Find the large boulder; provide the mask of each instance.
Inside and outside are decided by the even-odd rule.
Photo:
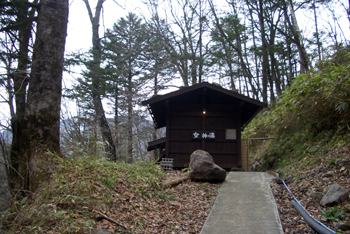
[[[224,181],[226,177],[226,171],[222,168],[214,163],[214,161],[211,155],[207,152],[203,150],[196,150],[191,154],[190,165],[190,169],[189,178],[193,181],[203,181],[213,183],[220,183]]]
[[[349,193],[349,191],[345,189],[341,186],[337,184],[332,184],[326,194],[321,200],[320,203],[323,206],[333,206],[341,203],[348,199]]]

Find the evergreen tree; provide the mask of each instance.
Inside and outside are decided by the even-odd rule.
[[[127,151],[127,162],[132,163],[133,161],[133,146],[134,142],[133,135],[133,117],[135,102],[137,103],[138,94],[149,77],[147,73],[148,70],[152,65],[147,53],[150,40],[150,36],[145,23],[133,13],[129,13],[126,17],[118,20],[118,22],[114,24],[112,29],[107,31],[106,34],[104,44],[104,51],[109,64],[109,69],[114,69],[114,74],[113,78],[115,95],[115,118],[118,118],[118,108],[123,105],[123,109],[125,109],[127,118],[126,125]],[[123,98],[122,94],[126,95]]]

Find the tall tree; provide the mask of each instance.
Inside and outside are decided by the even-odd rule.
[[[262,95],[264,102],[268,102],[268,97],[272,103],[274,102],[276,93],[279,95],[281,94],[281,88],[280,86],[282,78],[278,71],[278,67],[279,65],[275,57],[279,53],[276,41],[277,39],[277,34],[276,25],[278,25],[281,19],[282,13],[280,9],[276,3],[270,1],[266,1],[258,0],[257,2],[251,1],[246,1],[250,14],[250,18],[253,22],[253,27],[256,27],[256,31],[260,32],[260,46],[254,43],[255,48],[259,49],[254,51],[262,58],[261,66],[262,70]],[[257,20],[257,23],[254,22],[253,12],[255,12]]]
[[[105,48],[105,52],[117,74],[113,77],[118,77],[118,83],[121,88],[117,87],[119,91],[120,89],[124,90],[125,97],[125,107],[127,111],[127,122],[126,126],[127,138],[127,161],[132,164],[133,160],[133,146],[134,142],[133,135],[133,117],[135,98],[141,86],[149,76],[144,73],[148,69],[151,64],[148,58],[148,48],[150,36],[145,23],[133,13],[129,13],[125,18],[121,18],[117,23],[113,25],[113,30],[109,30],[106,34]],[[115,103],[119,100],[119,96],[116,97]]]
[[[108,123],[102,103],[101,94],[101,81],[100,79],[102,75],[101,72],[101,46],[99,34],[100,15],[101,13],[103,4],[106,0],[98,0],[95,10],[95,15],[93,15],[90,5],[88,0],[83,0],[86,6],[92,27],[92,47],[93,61],[92,66],[90,66],[90,75],[92,79],[91,94],[96,117],[99,124],[103,139],[103,140],[107,142],[106,147],[107,158],[114,161],[117,160],[116,150],[111,131],[110,127]]]
[[[26,189],[34,190],[42,176],[40,176],[44,168],[40,168],[34,155],[43,149],[53,152],[59,152],[60,107],[61,101],[61,88],[65,42],[67,33],[68,13],[68,0],[40,0],[41,7],[38,13],[38,18],[35,43],[34,44],[31,74],[29,83],[28,94],[24,119],[23,133],[20,140],[19,167],[19,173],[23,179],[23,188]]]
[[[225,39],[221,36],[217,28],[214,28],[212,32],[212,40],[216,43],[211,47],[212,63],[215,64],[219,71],[223,70],[224,74],[220,75],[224,78],[227,77],[229,78],[230,88],[237,91],[241,87],[236,87],[238,78],[244,74],[241,74],[240,63],[238,58],[237,53],[233,48],[229,46]],[[242,40],[243,31],[247,29],[239,21],[238,15],[227,15],[221,19],[221,26],[223,30],[227,33],[227,39],[236,44]]]
[[[285,19],[289,28],[290,29],[293,36],[292,40],[293,40],[298,49],[299,55],[300,73],[304,73],[310,69],[310,64],[309,60],[308,55],[305,48],[302,35],[298,25],[294,7],[292,0],[283,0],[282,2],[282,6],[284,11]],[[289,14],[288,11],[288,7],[289,9]]]
[[[18,166],[18,156],[20,148],[20,144],[19,139],[21,138],[22,128],[24,124],[24,118],[26,106],[26,93],[29,80],[30,51],[32,46],[30,42],[32,35],[33,24],[36,19],[36,14],[38,6],[37,0],[30,2],[27,0],[21,0],[17,1],[3,1],[1,8],[1,16],[7,18],[1,18],[1,22],[2,26],[0,32],[6,35],[1,39],[3,48],[7,48],[6,51],[1,51],[1,59],[4,64],[6,64],[7,76],[7,89],[9,96],[8,102],[10,110],[12,134],[13,134],[10,154],[11,162],[11,176],[16,177]],[[15,64],[17,64],[15,68],[11,67]],[[14,106],[13,100],[16,102]]]
[[[262,92],[263,100],[266,104],[268,102],[267,91],[267,86],[269,78],[270,73],[267,46],[267,42],[265,25],[264,16],[264,7],[263,0],[259,0],[258,3],[258,13],[260,29],[261,36],[261,40],[262,46],[261,44],[262,52],[262,76],[263,74],[262,81]]]
[[[168,54],[163,46],[162,39],[160,35],[157,30],[157,24],[159,17],[157,13],[155,13],[152,18],[147,24],[151,36],[146,56],[151,63],[149,68],[149,72],[147,76],[153,81],[153,96],[157,96],[161,90],[166,89],[168,84],[174,77],[176,73],[176,69],[171,62],[171,55]],[[157,149],[153,151],[153,160],[156,161],[160,156],[161,150]],[[154,129],[152,132],[152,140],[158,139],[156,125],[154,122]]]
[[[314,34],[316,38],[317,43],[317,47],[318,55],[319,60],[321,60],[322,56],[321,58],[321,50],[320,35],[318,27],[317,13],[316,10],[317,9],[316,6],[316,0],[313,0],[312,7],[314,15],[315,27],[315,34]]]
[[[250,82],[252,84],[254,84],[254,77],[252,71],[251,71],[249,62],[245,55],[246,55],[242,49],[242,45],[241,43],[237,43],[231,39],[230,38],[230,32],[225,30],[221,21],[216,12],[217,12],[214,5],[212,1],[210,0],[209,2],[210,8],[214,17],[214,22],[216,29],[217,27],[218,34],[227,44],[227,46],[231,48],[236,54],[239,61],[239,68],[240,66],[242,76],[247,78]],[[240,35],[238,26],[235,30],[236,35]],[[236,36],[236,40],[237,38],[240,42],[240,38]],[[253,93],[256,93],[256,90],[253,89]],[[233,4],[236,3],[234,2],[236,1],[229,2]],[[231,6],[233,7],[234,10],[235,6]]]

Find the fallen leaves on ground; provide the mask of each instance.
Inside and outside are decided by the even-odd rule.
[[[290,176],[285,180],[287,185],[291,191],[304,208],[316,219],[338,233],[350,233],[350,231],[342,231],[336,228],[340,222],[345,223],[350,220],[350,201],[348,200],[338,206],[338,209],[345,215],[337,221],[333,220],[328,220],[323,217],[322,212],[333,208],[331,207],[322,207],[314,196],[316,192],[326,193],[330,185],[337,183],[349,191],[350,187],[350,147],[348,146],[341,150],[331,152],[324,157],[318,165],[312,167],[298,168],[289,173]],[[317,233],[312,230],[303,218],[292,205],[291,201],[293,198],[287,190],[282,184],[272,184],[271,187],[277,204],[282,225],[285,233]],[[327,172],[329,176],[325,176]]]
[[[171,171],[166,173],[158,166],[151,163],[139,162],[134,164],[116,163],[98,159],[79,159],[66,160],[58,158],[54,162],[57,166],[50,180],[42,184],[40,188],[31,196],[15,202],[12,208],[1,216],[0,228],[6,233],[88,233],[99,229],[114,233],[199,233],[208,215],[218,193],[221,184],[198,183],[187,180],[174,187],[163,187],[162,182],[183,177],[187,174],[181,171]]]
[[[136,193],[125,191],[120,186],[118,192],[113,199],[114,202],[108,206],[108,211],[105,209],[100,209],[101,212],[123,224],[124,228],[113,223],[104,221],[96,222],[96,228],[108,230],[109,232],[128,233],[199,233],[209,213],[221,185],[222,184],[196,183],[188,180],[178,185],[151,195],[146,197]],[[184,173],[178,171],[168,172],[166,180],[183,177]]]

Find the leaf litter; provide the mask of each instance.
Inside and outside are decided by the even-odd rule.
[[[290,190],[307,211],[316,219],[325,225],[338,233],[350,233],[350,230],[343,230],[339,229],[339,223],[346,223],[350,221],[350,200],[348,199],[344,202],[336,207],[322,207],[319,202],[321,197],[317,198],[316,194],[325,194],[330,186],[335,183],[340,185],[344,188],[350,190],[350,145],[339,150],[334,150],[323,156],[319,163],[312,166],[301,167],[296,168],[290,167],[288,176],[285,181]],[[292,197],[282,184],[270,184],[277,204],[280,217],[285,234],[294,233],[317,233],[311,229],[304,219],[291,204]],[[332,210],[333,209],[341,213],[337,220],[333,218],[327,219],[324,214]]]
[[[166,181],[182,178],[186,173],[178,171],[165,172],[157,166],[151,163],[139,162],[134,164],[114,163],[99,159],[83,159],[64,160],[54,157],[48,160],[53,166],[53,173],[50,180],[42,183],[41,187],[34,194],[23,197],[14,202],[13,207],[1,216],[1,231],[8,233],[89,233],[93,230],[101,229],[113,233],[199,233],[207,217],[219,191],[221,184],[197,183],[186,180],[175,187],[165,188],[161,184]],[[332,208],[322,207],[313,200],[312,193],[325,191],[332,183],[338,183],[346,189],[350,189],[350,146],[342,150],[326,155],[317,166],[310,167],[290,168],[286,182],[290,189],[305,208],[309,211],[311,215],[339,233],[350,233],[337,229],[339,222],[347,222],[350,220],[350,202],[347,201],[337,207],[341,213],[338,223],[335,219],[325,219],[324,214]],[[285,233],[315,233],[292,206],[290,201],[292,197],[282,185],[272,184],[272,188],[278,208],[283,228]],[[323,179],[325,174],[331,171],[329,181]]]
[[[199,233],[208,215],[218,193],[221,184],[198,183],[187,180],[174,187],[165,188],[161,185],[165,181],[184,177],[186,173],[179,171],[164,172],[160,167],[151,163],[139,162],[134,164],[116,163],[98,159],[79,159],[63,160],[59,158],[52,158],[52,163],[56,165],[50,180],[43,183],[39,189],[33,195],[14,203],[14,205],[9,211],[2,215],[1,230],[7,233],[89,233],[94,230],[101,229],[113,233]]]

